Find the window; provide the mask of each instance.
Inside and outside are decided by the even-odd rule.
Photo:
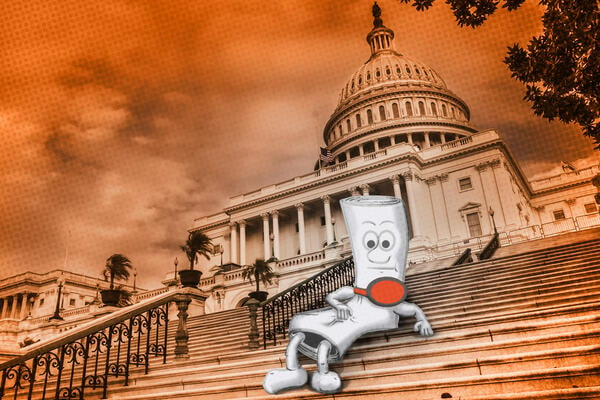
[[[408,116],[413,116],[412,104],[410,102],[406,102],[405,104],[407,115]]]
[[[368,108],[367,113],[368,124],[373,124],[373,118],[372,111],[369,109]]]
[[[349,150],[350,155],[350,158],[354,158],[359,156],[360,155],[359,148],[358,147],[354,147]]]
[[[69,302],[69,306],[74,307],[75,305],[75,299],[70,299]]]
[[[585,204],[584,206],[586,214],[593,213],[597,211],[597,207],[595,203],[587,203],[589,204]]]
[[[431,105],[432,114],[435,116],[437,116],[437,109],[436,104],[432,102]]]
[[[394,139],[395,141],[395,143],[404,143],[408,142],[408,139],[406,135],[402,134],[398,135],[395,135]]]
[[[350,119],[347,119],[346,122],[347,128],[347,132],[350,132],[351,130],[351,126]]]
[[[444,117],[445,117],[449,116],[447,114],[447,108],[445,104],[442,104],[442,113]]]
[[[380,106],[379,107],[379,116],[381,121],[382,121],[386,120],[386,116],[385,109],[383,105],[382,105]]]
[[[393,117],[395,118],[399,118],[399,112],[398,105],[397,103],[393,103],[392,106]]]
[[[361,117],[360,114],[356,114],[356,120],[357,128],[360,128],[362,125]]]
[[[326,224],[325,216],[321,216],[320,218],[321,224],[321,226],[325,226]]]
[[[347,158],[345,153],[341,153],[338,157],[339,162],[342,163],[340,162],[344,162],[348,159]]]
[[[42,299],[44,298],[40,299],[39,305],[40,307],[43,306],[44,302],[44,299]]]
[[[482,235],[481,225],[480,222],[479,213],[477,212],[473,212],[475,213],[470,213],[466,215],[467,222],[470,236],[473,237],[477,237]]]
[[[339,133],[339,137],[341,137],[343,133],[342,131],[342,127],[340,124],[338,128]]]
[[[564,210],[560,209],[561,210],[557,210],[553,211],[553,216],[555,221],[565,219],[565,217]]]
[[[295,232],[298,233],[299,231],[299,225],[297,222],[295,225]]]
[[[425,115],[426,114],[425,110],[425,106],[423,102],[421,101],[420,100],[418,104],[419,108],[419,112],[421,116]]]
[[[472,184],[471,179],[470,177],[467,177],[459,179],[459,190],[462,191],[472,189]]]
[[[374,143],[372,142],[368,142],[363,144],[363,152],[364,154],[373,153],[375,150]]]

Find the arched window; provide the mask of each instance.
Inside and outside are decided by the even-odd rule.
[[[396,103],[392,103],[392,107],[393,117],[395,118],[399,118],[399,113],[398,104]]]
[[[351,124],[350,119],[347,119],[346,122],[347,127],[347,131],[350,132],[351,130]]]
[[[407,116],[413,116],[412,104],[410,102],[406,102],[405,104]]]
[[[368,108],[367,113],[368,124],[373,124],[373,118],[372,111],[369,109]]]
[[[447,114],[447,108],[445,104],[442,104],[442,112],[444,117],[445,117],[449,116]]]
[[[426,114],[425,110],[425,106],[423,102],[421,101],[420,100],[418,104],[419,108],[419,116],[420,114],[422,116]]]
[[[433,115],[436,116],[437,116],[437,108],[436,104],[432,102],[431,105],[431,110]]]
[[[386,120],[386,116],[385,109],[383,105],[380,105],[379,108],[379,116],[381,121],[382,121]]]
[[[454,107],[451,107],[452,117],[453,118],[457,117],[456,116]]]
[[[360,114],[356,114],[356,122],[357,128],[360,128],[362,125],[361,116]]]
[[[341,123],[338,127],[339,137],[342,137],[343,134],[342,129]]]

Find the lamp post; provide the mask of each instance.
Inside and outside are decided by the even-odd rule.
[[[488,212],[492,220],[494,230],[494,234],[498,234],[497,229],[495,222],[494,215],[494,211],[490,205]]]
[[[332,244],[336,244],[337,242],[336,238],[335,223],[336,222],[335,217],[332,216],[331,219],[333,234],[333,240]]]
[[[220,260],[221,272],[223,269],[223,260],[224,246],[220,245],[219,246]]]
[[[271,261],[276,259],[274,252],[274,233],[271,232],[269,236],[269,238],[271,242],[271,256],[269,260],[266,261]]]
[[[134,278],[133,285],[133,289],[132,293],[137,293],[136,286],[137,270],[138,269],[134,267],[133,272]]]
[[[57,280],[58,288],[58,292],[56,304],[55,311],[53,316],[49,318],[50,321],[57,320],[63,320],[63,319],[60,315],[60,303],[63,285],[64,285],[65,279],[62,273],[61,274]]]

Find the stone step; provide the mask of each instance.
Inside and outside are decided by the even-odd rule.
[[[451,389],[453,398],[458,398],[470,395],[480,394],[484,391],[494,393],[505,391],[522,389],[525,382],[528,389],[538,390],[559,389],[573,385],[582,386],[600,386],[599,368],[594,365],[582,365],[573,367],[564,367],[487,375],[465,376],[454,378],[440,378],[417,382],[404,382],[382,383],[378,377],[368,377],[360,375],[346,381],[342,395],[324,395],[304,389],[292,390],[286,393],[278,395],[278,399],[326,398],[357,397],[363,399],[416,398],[442,398],[441,395]],[[265,393],[261,384],[232,385],[234,384],[206,388],[163,391],[159,393],[131,394],[110,397],[113,399],[126,400],[148,399],[227,399],[236,398],[257,399],[274,398]],[[391,370],[386,378],[394,376]]]

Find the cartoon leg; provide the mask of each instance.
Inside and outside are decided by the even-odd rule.
[[[338,392],[341,388],[341,379],[337,373],[329,370],[328,361],[328,357],[331,349],[331,345],[328,341],[324,340],[319,343],[317,354],[318,354],[317,363],[318,370],[311,376],[311,387],[318,392],[326,394]]]
[[[274,369],[268,372],[264,379],[263,386],[267,393],[274,394],[280,391],[303,386],[307,381],[308,378],[306,370],[299,365],[297,352],[298,346],[302,343],[305,338],[304,332],[295,332],[291,338],[286,351],[286,368]]]

